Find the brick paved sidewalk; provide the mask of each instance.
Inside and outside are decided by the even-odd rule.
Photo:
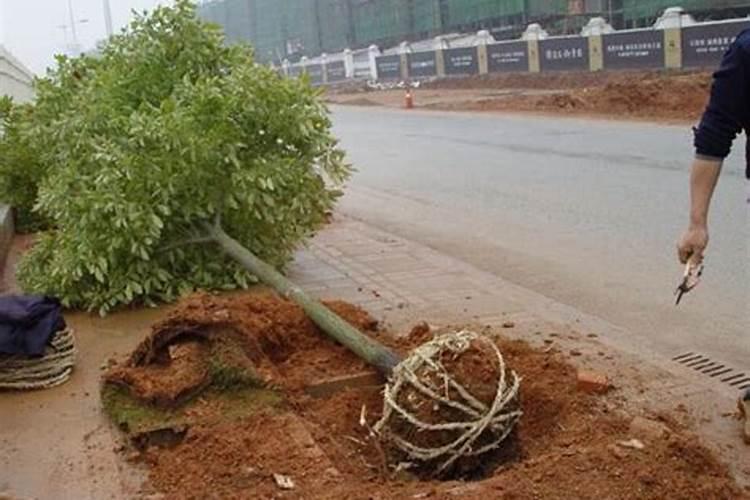
[[[384,319],[397,321],[406,317],[426,316],[435,317],[443,322],[474,321],[484,324],[494,325],[528,316],[530,311],[550,308],[555,311],[557,320],[574,321],[577,313],[546,298],[505,281],[465,263],[418,244],[395,236],[354,220],[338,216],[336,221],[319,234],[307,249],[299,251],[289,273],[290,278],[308,291],[322,298],[338,298],[358,304]]]
[[[332,224],[315,237],[308,248],[299,252],[289,271],[289,277],[309,292],[321,298],[342,299],[360,305],[382,321],[394,334],[405,334],[415,323],[424,320],[434,326],[469,325],[501,329],[504,335],[523,339],[567,354],[578,367],[607,373],[617,390],[611,399],[624,407],[635,408],[646,415],[665,411],[682,416],[734,469],[741,483],[750,485],[750,448],[741,444],[739,424],[732,417],[736,394],[712,380],[667,359],[657,357],[641,339],[635,344],[629,331],[559,303],[417,243],[406,240],[344,216],[337,216]]]

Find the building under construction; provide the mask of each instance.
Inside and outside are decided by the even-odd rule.
[[[750,15],[750,0],[591,0],[213,0],[201,4],[200,9],[201,16],[222,26],[230,42],[246,41],[253,45],[260,60],[278,62],[286,58],[293,62],[304,55],[313,56],[323,52],[334,53],[348,47],[354,49],[376,44],[381,47],[389,47],[404,41],[418,40],[454,32],[471,32],[487,28],[497,40],[517,38],[529,23],[538,22],[551,34],[577,33],[590,17],[603,16],[617,29],[650,26],[667,7],[679,5],[699,20],[712,20]]]

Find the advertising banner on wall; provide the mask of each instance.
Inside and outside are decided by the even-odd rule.
[[[665,63],[664,46],[664,32],[660,30],[640,30],[609,34],[602,37],[604,69],[655,68],[663,68]]]
[[[478,74],[479,70],[478,61],[478,53],[476,47],[466,47],[464,48],[454,48],[444,50],[445,71],[447,75],[471,75]]]
[[[540,62],[541,71],[564,71],[589,70],[589,52],[588,39],[585,37],[565,37],[563,38],[550,38],[539,42]]]
[[[341,81],[346,79],[346,69],[344,61],[333,61],[326,64],[326,70],[327,82],[329,83]]]
[[[504,43],[491,44],[487,46],[488,68],[488,72],[525,72],[529,70],[528,51],[528,42],[508,42]]]
[[[684,67],[713,67],[718,65],[722,56],[741,31],[750,27],[750,21],[743,20],[738,22],[715,23],[685,27],[682,31],[682,54]]]
[[[408,54],[409,74],[409,78],[437,76],[436,55],[434,51],[428,52],[417,52]]]
[[[399,55],[380,56],[376,58],[377,75],[379,80],[397,79],[401,78],[401,59]]]

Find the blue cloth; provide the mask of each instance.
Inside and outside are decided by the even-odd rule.
[[[61,305],[58,300],[50,297],[32,296],[2,296],[0,300],[0,353],[7,354],[19,354],[29,356],[40,356],[44,354],[45,350],[55,333],[65,328]]]
[[[710,99],[699,125],[694,130],[694,144],[698,156],[719,159],[727,158],[733,142],[739,133],[750,130],[750,29],[740,33],[723,57],[720,68],[714,73]],[[746,145],[746,176],[750,180],[750,140]]]

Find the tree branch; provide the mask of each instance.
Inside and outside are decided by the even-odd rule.
[[[208,243],[216,242],[214,238],[210,236],[196,236],[198,237],[189,238],[182,240],[176,242],[165,246],[159,249],[159,253],[161,253],[178,248],[190,245]]]

